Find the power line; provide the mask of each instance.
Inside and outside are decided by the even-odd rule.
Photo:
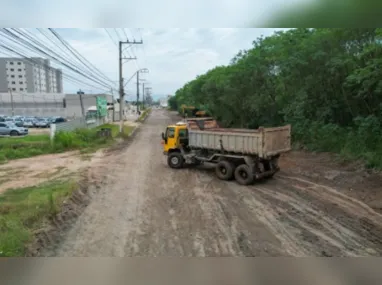
[[[99,80],[100,79],[94,78],[93,78],[82,72],[62,61],[56,57],[49,54],[37,46],[34,45],[17,35],[13,33],[7,29],[2,29],[2,30],[4,34],[4,31],[11,36],[17,39],[22,42],[25,46],[33,49],[54,60],[75,72],[104,87],[111,88],[109,84]],[[3,47],[5,46],[1,44]]]
[[[128,57],[132,58],[136,58],[136,56],[133,51],[133,54],[129,53],[131,52],[127,49],[132,46],[131,44],[123,51],[126,51],[128,55]],[[115,34],[116,32],[117,38],[120,40],[118,41],[123,41],[123,39],[118,32],[116,28],[114,28]],[[125,32],[124,28],[120,28],[124,33],[126,36],[126,40],[128,44],[129,42],[129,41]],[[134,60],[134,63],[139,70],[139,67],[136,60],[135,62]]]
[[[53,53],[56,57],[61,58],[61,60],[65,60],[69,62],[71,65],[80,70],[83,72],[89,72],[85,70],[84,70],[80,67],[77,66],[77,65],[66,58],[60,55],[45,45],[41,44],[42,43],[33,36],[35,35],[26,34],[25,32],[19,31],[17,32],[23,35],[29,39],[30,40],[37,44],[42,46],[48,50],[49,51]],[[91,73],[89,73],[90,76],[95,76]],[[57,43],[56,46],[58,46]]]
[[[100,76],[106,80],[110,82],[114,82],[110,79],[105,75],[96,67],[84,57],[74,48],[65,41],[54,29],[50,28],[49,29],[54,35],[80,62],[91,71],[92,70]]]
[[[46,32],[42,29],[37,29],[41,34],[51,42],[52,42],[54,46],[58,47],[62,52],[68,55],[68,51],[60,46],[59,44],[54,41],[55,37],[50,37],[51,33],[44,33]],[[67,77],[66,73],[64,73],[63,76],[64,77],[69,81],[75,83],[81,83],[94,88],[99,89],[93,85],[91,85],[82,81],[78,80],[78,78],[71,77]],[[75,63],[71,62],[66,58],[62,56],[62,58],[66,59],[68,61],[73,65],[75,65]],[[84,71],[80,66],[79,68],[83,71]],[[70,57],[70,54],[69,55]]]
[[[116,43],[109,32],[105,27],[104,29],[107,33],[112,42],[118,47],[117,43]]]
[[[32,59],[18,51],[14,50],[12,50],[12,48],[7,47],[1,44],[0,43],[0,47],[20,56],[26,59],[29,63],[34,64],[42,65],[45,67],[51,67],[47,65],[38,61]],[[84,85],[98,89],[99,87],[94,86],[89,83],[82,81],[81,80],[77,78],[64,73],[63,72],[63,77],[72,82],[78,83],[78,82]]]
[[[79,71],[74,68],[69,66],[58,59],[48,54],[44,51],[37,47],[33,45],[27,41],[14,34],[13,33],[6,30],[10,35],[15,37],[21,40],[23,46],[34,52],[37,50],[38,51],[43,54],[48,56],[63,64],[65,66],[76,72],[81,74]],[[13,41],[17,43],[19,43],[18,41],[13,39],[14,38],[9,38]],[[97,81],[93,80],[87,76],[82,73],[83,75],[87,77],[91,80],[96,82]],[[47,67],[49,68],[51,67],[44,64],[46,68]],[[39,62],[37,62],[37,64],[42,64]],[[101,85],[106,85],[103,83],[102,82]],[[23,56],[25,57],[24,54]],[[98,83],[100,84],[99,82],[96,83]]]
[[[128,38],[127,34],[125,30],[125,28],[121,28],[123,31],[126,38],[127,41],[128,39]]]

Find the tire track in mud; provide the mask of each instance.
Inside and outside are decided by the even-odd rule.
[[[305,256],[307,252],[295,242],[296,240],[294,234],[295,229],[289,224],[284,224],[280,218],[280,212],[275,211],[274,207],[270,201],[261,197],[254,192],[256,190],[251,187],[245,187],[234,185],[229,185],[232,191],[235,189],[243,194],[242,202],[245,207],[243,208],[250,212],[250,217],[258,219],[262,224],[262,226],[268,228],[274,237],[276,237],[280,244],[279,247],[281,251],[279,249],[279,255],[285,256]]]
[[[210,235],[217,237],[217,245],[219,250],[216,252],[220,256],[275,256],[280,255],[280,245],[277,239],[273,236],[269,230],[247,207],[243,207],[245,198],[242,187],[235,188],[231,188],[233,182],[224,182],[219,180],[210,173],[195,169],[200,185],[200,186],[193,189],[198,197],[198,201],[206,219],[206,223],[210,230],[205,232],[206,237]]]
[[[275,177],[274,181],[269,181],[261,186],[253,186],[254,195],[263,199],[269,203],[273,207],[266,209],[275,213],[279,213],[277,220],[287,227],[292,234],[291,238],[294,242],[296,246],[307,249],[305,254],[312,256],[380,256],[382,252],[382,230],[378,212],[371,213],[372,222],[368,215],[372,210],[360,202],[349,197],[342,198],[343,194],[335,192],[332,188],[322,185],[323,190],[321,192],[319,185],[308,181],[305,185],[295,185],[287,178],[283,178]],[[317,189],[309,188],[313,183]],[[275,235],[280,230],[278,226]],[[288,235],[283,232],[283,238]],[[330,192],[326,192],[327,188]]]
[[[171,169],[167,166],[160,142],[160,134],[168,123],[174,122],[164,111],[154,111],[127,149],[120,150],[119,154],[111,154],[104,163],[91,169],[89,176],[98,188],[89,205],[67,233],[59,248],[51,255],[62,256],[254,256],[378,256],[382,253],[382,216],[361,202],[338,192],[335,189],[283,173],[263,182],[259,182],[252,186],[240,186],[233,181],[219,181],[207,166],[177,170]]]

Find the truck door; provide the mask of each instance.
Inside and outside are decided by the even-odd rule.
[[[168,127],[166,131],[165,137],[166,139],[166,149],[168,150],[176,148],[177,146],[175,134],[175,128],[173,127]]]
[[[188,145],[188,129],[186,128],[179,128],[178,131],[179,140],[179,144],[184,145],[182,146]]]

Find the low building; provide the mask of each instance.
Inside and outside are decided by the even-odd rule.
[[[47,116],[66,116],[66,111],[64,101],[64,94],[50,93],[28,93],[9,92],[5,93],[0,93],[0,115],[38,116],[42,117]]]
[[[66,110],[66,115],[68,118],[72,118],[81,117],[82,115],[82,110],[80,96],[79,94],[65,94],[64,102]],[[106,94],[83,94],[82,96],[82,100],[83,108],[85,113],[91,107],[96,106],[96,98],[99,97],[104,97],[109,105],[113,105],[114,103],[114,99],[112,95]]]

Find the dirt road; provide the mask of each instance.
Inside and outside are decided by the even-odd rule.
[[[283,163],[292,169],[285,169],[270,180],[248,187],[240,186],[233,182],[226,182],[218,180],[209,168],[173,170],[168,167],[160,143],[160,134],[171,120],[165,111],[155,110],[138,132],[135,138],[127,148],[115,153],[105,161],[96,164],[89,172],[89,178],[97,180],[91,182],[93,195],[90,203],[56,247],[42,254],[49,256],[252,256],[382,256],[382,215],[354,197],[317,179],[310,179],[293,171],[289,161]]]

